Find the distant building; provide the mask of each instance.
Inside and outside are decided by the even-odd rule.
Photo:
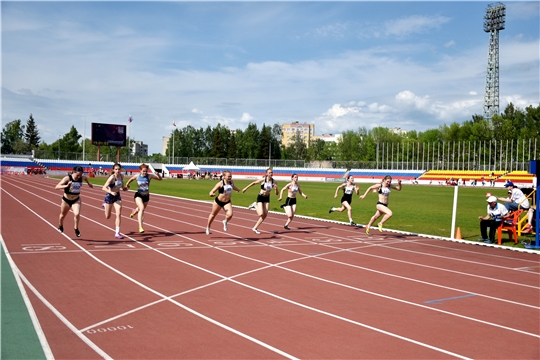
[[[397,127],[395,128],[390,128],[389,131],[395,134],[400,135],[406,135],[407,133],[407,131],[405,130],[400,129],[402,128]]]
[[[290,124],[282,124],[282,145],[286,147],[292,143],[294,135],[300,135],[304,143],[309,146],[310,141],[314,140],[314,132],[315,124],[310,124],[304,123],[302,124],[297,121]]]
[[[132,141],[130,147],[131,145],[131,155],[135,156],[139,156],[143,157],[148,156],[148,145],[145,144],[141,141]]]
[[[313,140],[318,140],[318,139],[322,140],[326,142],[332,142],[337,143],[342,137],[342,135],[340,134],[324,134],[320,136],[314,136]]]
[[[168,155],[167,154],[168,147],[170,136],[164,136],[162,139],[162,149],[161,154],[164,156]]]

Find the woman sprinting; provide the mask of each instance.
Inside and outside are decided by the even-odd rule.
[[[273,173],[272,169],[268,168],[264,177],[251,183],[242,190],[243,193],[252,186],[257,184],[261,184],[260,189],[255,205],[256,210],[259,218],[255,225],[252,229],[256,234],[260,234],[258,228],[267,216],[269,207],[270,195],[272,189],[275,189],[275,194],[278,195],[278,186],[273,177]]]
[[[220,209],[224,210],[226,218],[223,221],[223,230],[227,232],[228,228],[227,224],[233,216],[233,209],[231,201],[232,192],[234,191],[239,192],[240,190],[234,184],[232,180],[232,173],[228,170],[224,170],[222,180],[217,183],[209,193],[210,197],[214,197],[217,191],[218,193],[212,205],[212,209],[208,219],[206,230],[206,234],[209,235],[212,222],[214,221],[216,215],[219,213]]]
[[[63,189],[64,191],[62,198],[60,209],[59,223],[58,230],[63,233],[63,221],[70,209],[73,211],[74,217],[74,230],[77,237],[81,236],[79,229],[79,224],[81,204],[80,193],[83,181],[87,183],[90,188],[93,188],[93,186],[84,174],[81,166],[74,166],[72,173],[66,176],[56,185],[55,189]]]
[[[144,163],[140,165],[140,174],[135,175],[128,180],[126,184],[126,188],[129,189],[130,182],[136,181],[138,186],[138,190],[134,195],[134,200],[137,206],[131,213],[130,216],[132,218],[136,215],[138,215],[139,233],[145,233],[143,226],[144,218],[144,213],[149,201],[150,195],[149,190],[150,182],[153,178],[161,182],[162,178],[158,172],[149,174],[148,171],[149,166]]]
[[[123,175],[121,172],[121,164],[115,163],[112,168],[112,173],[107,180],[102,188],[106,193],[103,205],[106,219],[110,219],[113,206],[114,206],[116,215],[115,226],[115,238],[122,239],[123,237],[120,232],[121,221],[122,201],[120,194],[120,190],[127,191],[127,187],[124,186]]]
[[[282,189],[278,201],[281,201],[283,196],[283,192],[288,189],[288,196],[286,199],[285,204],[280,205],[285,211],[288,218],[286,223],[284,226],[285,229],[290,230],[289,225],[292,221],[294,217],[296,210],[296,194],[298,193],[306,199],[308,198],[306,194],[303,193],[298,183],[298,175],[294,173],[291,177],[291,182],[286,185]]]
[[[379,218],[383,216],[382,220],[378,224],[378,228],[381,233],[383,230],[383,225],[386,221],[392,217],[393,213],[388,207],[388,199],[392,188],[398,191],[402,190],[401,189],[401,180],[398,180],[398,185],[391,185],[392,179],[391,175],[386,175],[381,182],[382,183],[375,184],[368,188],[364,194],[359,197],[363,200],[368,193],[368,192],[373,190],[378,192],[378,201],[376,205],[376,212],[369,222],[366,226],[366,234],[370,235],[369,234],[371,225]]]
[[[337,212],[343,212],[346,208],[348,213],[349,221],[351,226],[356,226],[356,225],[352,218],[352,209],[351,205],[352,201],[352,196],[355,191],[358,196],[359,192],[359,188],[354,182],[354,177],[351,175],[349,175],[346,182],[342,184],[337,187],[335,193],[334,198],[338,198],[338,191],[343,188],[343,195],[341,201],[342,206],[339,208],[331,207],[328,213]]]

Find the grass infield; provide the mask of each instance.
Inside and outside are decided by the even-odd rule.
[[[384,228],[423,234],[446,237],[451,237],[451,228],[454,187],[444,186],[403,185],[401,191],[392,190],[389,200],[389,207],[393,212],[393,217],[385,223]],[[463,240],[477,241],[480,236],[478,215],[485,216],[487,212],[486,192],[490,192],[496,196],[507,196],[505,188],[479,187],[470,188],[459,187],[456,217],[456,228],[460,228]],[[303,192],[308,195],[308,200],[298,195],[296,214],[319,218],[348,222],[347,211],[327,213],[331,206],[338,207],[342,192],[338,192],[338,197],[334,198],[336,187],[341,183],[311,182],[299,182]],[[168,195],[190,199],[214,201],[208,194],[217,181],[209,180],[163,179],[163,181],[151,181],[150,193]],[[364,200],[355,195],[351,204],[353,219],[359,225],[367,224],[376,211],[375,207],[378,197],[376,193],[369,193]],[[233,193],[232,200],[233,205],[248,206],[257,199],[258,187],[254,185],[244,193]],[[280,196],[271,195],[270,210],[285,213],[279,206],[285,201],[286,191],[281,202],[276,201]],[[519,247],[524,247],[521,243],[508,242],[508,234],[503,233],[503,245]],[[233,180],[236,186],[241,190],[253,180],[234,180],[234,173]],[[94,184],[103,184],[106,178],[93,178],[89,180]],[[360,196],[371,185],[360,183]],[[520,239],[534,240],[534,236],[522,235]],[[280,189],[289,182],[277,181]],[[136,189],[136,184],[132,184],[130,189]],[[151,200],[149,206],[156,206]]]

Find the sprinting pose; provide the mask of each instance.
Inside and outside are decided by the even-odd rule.
[[[258,230],[258,226],[264,221],[267,216],[269,207],[270,195],[272,189],[275,189],[275,194],[278,195],[278,186],[273,177],[273,173],[272,169],[268,168],[264,177],[251,183],[242,190],[243,193],[252,186],[257,184],[261,184],[260,189],[255,205],[259,218],[256,224],[252,229],[256,234],[261,234]]]
[[[240,190],[234,184],[232,180],[232,173],[228,170],[224,170],[222,180],[217,183],[209,193],[211,197],[215,196],[216,190],[218,193],[212,205],[212,209],[207,222],[206,234],[210,235],[210,228],[215,216],[219,213],[220,209],[224,210],[226,218],[223,222],[223,230],[226,231],[228,230],[227,224],[233,216],[233,209],[231,201],[232,191],[240,192]]]
[[[144,163],[140,165],[140,175],[135,175],[128,180],[126,184],[126,188],[129,189],[129,184],[134,181],[137,181],[138,189],[134,196],[134,200],[137,206],[131,213],[130,216],[132,219],[137,213],[138,215],[139,232],[144,233],[143,223],[144,219],[144,213],[149,201],[150,196],[149,191],[150,182],[153,178],[160,181],[163,180],[161,176],[158,172],[149,174],[148,171],[149,166]]]
[[[388,199],[392,188],[398,191],[402,190],[401,189],[401,180],[398,180],[398,185],[396,186],[391,184],[393,178],[389,175],[386,175],[381,182],[382,183],[375,184],[368,188],[364,194],[360,196],[361,200],[365,198],[369,191],[373,190],[378,192],[378,201],[376,205],[376,212],[369,222],[366,227],[366,234],[370,235],[369,234],[371,225],[380,217],[384,215],[382,219],[378,224],[378,228],[381,233],[383,230],[383,225],[386,221],[392,217],[393,213],[388,207]]]
[[[335,193],[334,198],[338,198],[338,191],[343,188],[344,193],[341,199],[342,206],[339,208],[331,207],[328,213],[337,212],[343,212],[346,208],[348,214],[350,225],[356,226],[352,218],[352,209],[351,205],[353,192],[356,192],[357,196],[359,193],[359,188],[354,182],[354,177],[351,175],[349,175],[346,182],[342,184],[337,187]]]
[[[308,198],[306,194],[303,193],[298,183],[298,175],[294,173],[291,177],[291,182],[284,186],[281,191],[278,201],[281,201],[283,196],[283,192],[288,189],[288,196],[286,199],[285,204],[280,205],[285,211],[288,218],[286,223],[284,226],[285,229],[290,230],[289,225],[292,221],[294,217],[296,210],[296,194],[298,193],[306,199]]]
[[[106,193],[103,205],[106,219],[110,218],[113,205],[114,205],[116,215],[115,228],[115,236],[118,240],[124,238],[120,233],[121,220],[122,200],[120,194],[120,190],[127,191],[127,187],[124,186],[123,180],[123,176],[121,172],[121,164],[115,163],[112,168],[112,173],[107,180],[102,188]]]
[[[56,185],[55,189],[63,189],[64,191],[60,208],[59,225],[58,230],[63,233],[63,222],[65,217],[71,208],[73,210],[74,218],[74,230],[77,237],[82,236],[78,228],[79,224],[81,204],[80,195],[80,191],[82,186],[82,182],[85,181],[91,189],[93,186],[89,181],[87,177],[83,174],[83,170],[81,166],[74,166],[72,173],[66,176]]]

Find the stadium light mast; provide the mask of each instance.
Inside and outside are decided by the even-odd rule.
[[[483,114],[484,119],[491,121],[494,115],[499,113],[499,31],[505,29],[505,5],[499,2],[488,5],[484,19],[484,31],[490,33],[490,37],[488,49],[488,54],[485,89],[484,93]]]

